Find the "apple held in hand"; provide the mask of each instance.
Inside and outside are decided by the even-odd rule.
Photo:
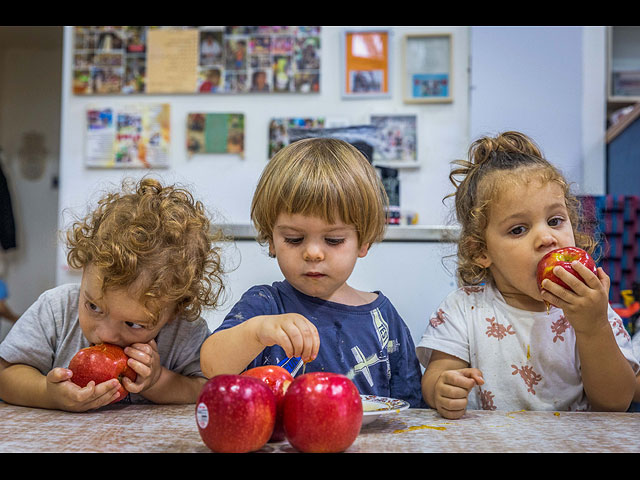
[[[344,451],[354,442],[361,428],[363,413],[362,401],[356,386],[345,375],[325,372],[312,372],[297,377],[289,387],[285,395],[283,419],[286,438],[293,447],[304,453],[332,453]]]
[[[284,397],[289,386],[294,380],[292,376],[287,370],[282,367],[274,365],[266,365],[249,369],[240,375],[256,378],[262,381],[270,387],[276,398],[276,420],[274,429],[271,437],[268,441],[272,442],[278,442],[284,440],[285,436],[282,418],[283,417]]]
[[[566,247],[554,250],[546,254],[540,261],[537,268],[537,280],[539,288],[543,289],[541,283],[546,278],[567,289],[572,290],[569,286],[557,277],[553,272],[554,267],[560,266],[566,270],[584,283],[584,281],[580,274],[575,271],[571,265],[572,262],[577,260],[588,268],[595,274],[597,274],[597,268],[595,263],[589,254],[585,251],[577,247]]]
[[[243,453],[258,450],[269,440],[274,428],[276,416],[276,398],[270,388],[262,381],[249,376],[222,374],[210,378],[202,389],[196,405],[196,419],[199,432],[203,441],[212,451],[222,453]]]
[[[122,348],[116,345],[104,343],[91,346],[80,350],[75,355],[71,360],[68,367],[73,373],[71,381],[81,387],[85,386],[92,380],[97,384],[116,378],[120,381],[119,394],[118,398],[111,403],[119,401],[126,397],[127,393],[126,389],[122,385],[122,380],[125,376],[135,381],[137,377],[136,373],[127,363],[128,357]]]

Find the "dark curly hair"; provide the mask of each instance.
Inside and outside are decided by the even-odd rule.
[[[68,250],[67,259],[69,266],[81,269],[90,264],[100,269],[103,279],[102,289],[126,287],[139,280],[143,286],[140,300],[153,320],[157,321],[160,304],[167,302],[177,302],[176,315],[190,321],[197,319],[205,306],[210,307],[216,306],[224,289],[222,264],[220,250],[214,243],[223,239],[222,233],[214,234],[211,230],[211,223],[202,203],[195,200],[188,190],[175,186],[164,186],[154,178],[144,178],[136,184],[130,179],[124,180],[121,191],[109,193],[100,200],[96,208],[84,218],[74,222],[66,234]]]

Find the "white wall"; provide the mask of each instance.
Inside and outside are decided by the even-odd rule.
[[[247,223],[252,190],[267,159],[267,124],[272,117],[301,116],[323,116],[346,119],[353,124],[366,123],[371,113],[393,114],[414,113],[418,116],[418,144],[420,169],[401,172],[401,205],[419,212],[420,224],[442,224],[448,222],[450,204],[442,205],[442,197],[451,191],[448,179],[451,160],[464,157],[470,140],[482,134],[518,128],[537,140],[551,160],[557,162],[573,182],[596,193],[602,184],[604,122],[604,89],[598,88],[604,77],[604,42],[600,30],[576,27],[395,27],[392,48],[392,99],[342,100],[340,94],[340,28],[324,26],[322,36],[322,62],[321,93],[317,95],[221,96],[182,95],[178,96],[72,96],[71,92],[71,29],[65,31],[60,181],[60,210],[84,211],[88,200],[92,206],[103,187],[118,183],[123,176],[147,173],[112,170],[89,170],[82,168],[84,117],[86,105],[124,105],[133,103],[170,102],[172,135],[171,168],[157,172],[167,180],[189,184],[198,196],[232,223]],[[418,339],[426,317],[453,286],[452,275],[442,266],[442,257],[453,252],[449,244],[386,242],[377,247],[357,265],[351,281],[355,287],[381,290],[391,298]],[[404,105],[399,78],[402,36],[407,33],[453,32],[454,58],[454,103],[433,105]],[[185,153],[185,117],[191,111],[244,112],[246,124],[246,157],[217,156],[188,159]],[[240,242],[228,251],[230,261],[239,267],[230,276],[230,300],[208,318],[212,327],[249,285],[281,279],[275,263],[254,242]],[[77,280],[78,276],[66,271],[62,247],[58,252],[57,283]],[[60,225],[64,229],[69,217],[62,217]],[[471,66],[472,84],[467,75]]]
[[[370,114],[416,114],[418,121],[418,158],[421,168],[401,172],[401,207],[417,211],[422,224],[443,224],[449,212],[439,200],[448,192],[447,178],[450,160],[463,154],[468,145],[468,29],[463,27],[392,27],[391,59],[392,95],[390,99],[342,99],[340,77],[340,45],[342,29],[337,27],[323,27],[321,41],[321,92],[316,95],[166,95],[74,96],[71,91],[72,28],[66,26],[64,40],[60,185],[60,229],[67,227],[71,218],[65,211],[84,214],[87,203],[94,205],[102,189],[119,183],[123,176],[139,176],[148,172],[136,171],[84,169],[83,164],[85,110],[88,105],[113,106],[141,103],[168,102],[171,107],[171,169],[154,171],[163,179],[189,185],[197,196],[231,223],[248,223],[251,197],[258,178],[267,161],[268,122],[274,117],[303,116],[321,116],[345,120],[351,124],[368,123]],[[454,45],[453,62],[453,104],[405,105],[402,100],[402,87],[399,76],[402,62],[402,40],[406,33],[452,32]],[[185,149],[185,126],[187,113],[199,111],[212,112],[240,112],[245,114],[245,159],[230,155],[217,155],[188,158]],[[231,282],[234,295],[241,294],[246,282],[252,283],[263,277],[273,281],[272,264],[265,256],[259,266],[244,258]],[[384,268],[394,262],[392,253],[387,260],[379,260],[377,273],[365,275],[377,289],[388,290],[396,288],[398,275],[388,277]],[[59,247],[57,263],[57,283],[77,281],[79,276],[66,268],[63,245]],[[406,273],[404,282],[412,286],[416,299],[424,296],[422,291],[413,289],[424,284],[424,270]],[[259,250],[244,255],[261,255],[258,245],[240,246],[239,252],[246,248]],[[424,307],[420,307],[419,318],[424,317]],[[366,262],[373,262],[376,257],[372,256]],[[231,262],[240,261],[238,255]],[[423,258],[429,255],[414,254]]]
[[[540,146],[548,159],[559,167],[575,187],[576,193],[603,194],[605,186],[605,146],[604,142],[606,102],[605,89],[605,27],[471,27],[471,54],[470,135],[472,139],[487,134],[493,134],[507,130],[519,130],[531,136]]]
[[[59,49],[33,45],[26,47],[8,46],[0,43],[0,146],[3,150],[2,167],[9,185],[16,226],[17,248],[7,251],[0,251],[0,277],[7,283],[9,290],[8,304],[15,312],[20,313],[27,309],[43,291],[55,286],[56,258],[57,205],[58,192],[54,182],[58,172],[61,71],[61,53]],[[20,152],[24,147],[24,135],[33,131],[41,136],[46,151],[41,162],[30,163]],[[12,324],[0,318],[0,339],[4,338]]]

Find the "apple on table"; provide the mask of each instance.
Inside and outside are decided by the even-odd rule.
[[[284,400],[283,421],[286,438],[293,447],[304,453],[333,453],[345,451],[355,440],[361,429],[363,414],[362,401],[358,390],[354,383],[343,374],[324,372],[311,372],[295,378],[287,390]]]
[[[283,420],[284,397],[288,388],[295,378],[285,368],[275,365],[264,365],[249,369],[241,373],[241,375],[256,378],[264,382],[274,393],[276,400],[276,420],[273,432],[268,442],[278,442],[285,439]]]
[[[244,453],[260,449],[271,437],[276,422],[276,398],[271,389],[262,381],[251,376],[230,374],[220,374],[209,379],[202,389],[196,404],[196,420],[199,432],[203,441],[212,451],[220,453]]]

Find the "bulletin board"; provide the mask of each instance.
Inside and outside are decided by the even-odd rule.
[[[204,26],[182,27],[142,26],[75,26],[73,36],[73,71],[72,92],[76,95],[107,94],[171,94],[316,93],[320,91],[320,26]]]

